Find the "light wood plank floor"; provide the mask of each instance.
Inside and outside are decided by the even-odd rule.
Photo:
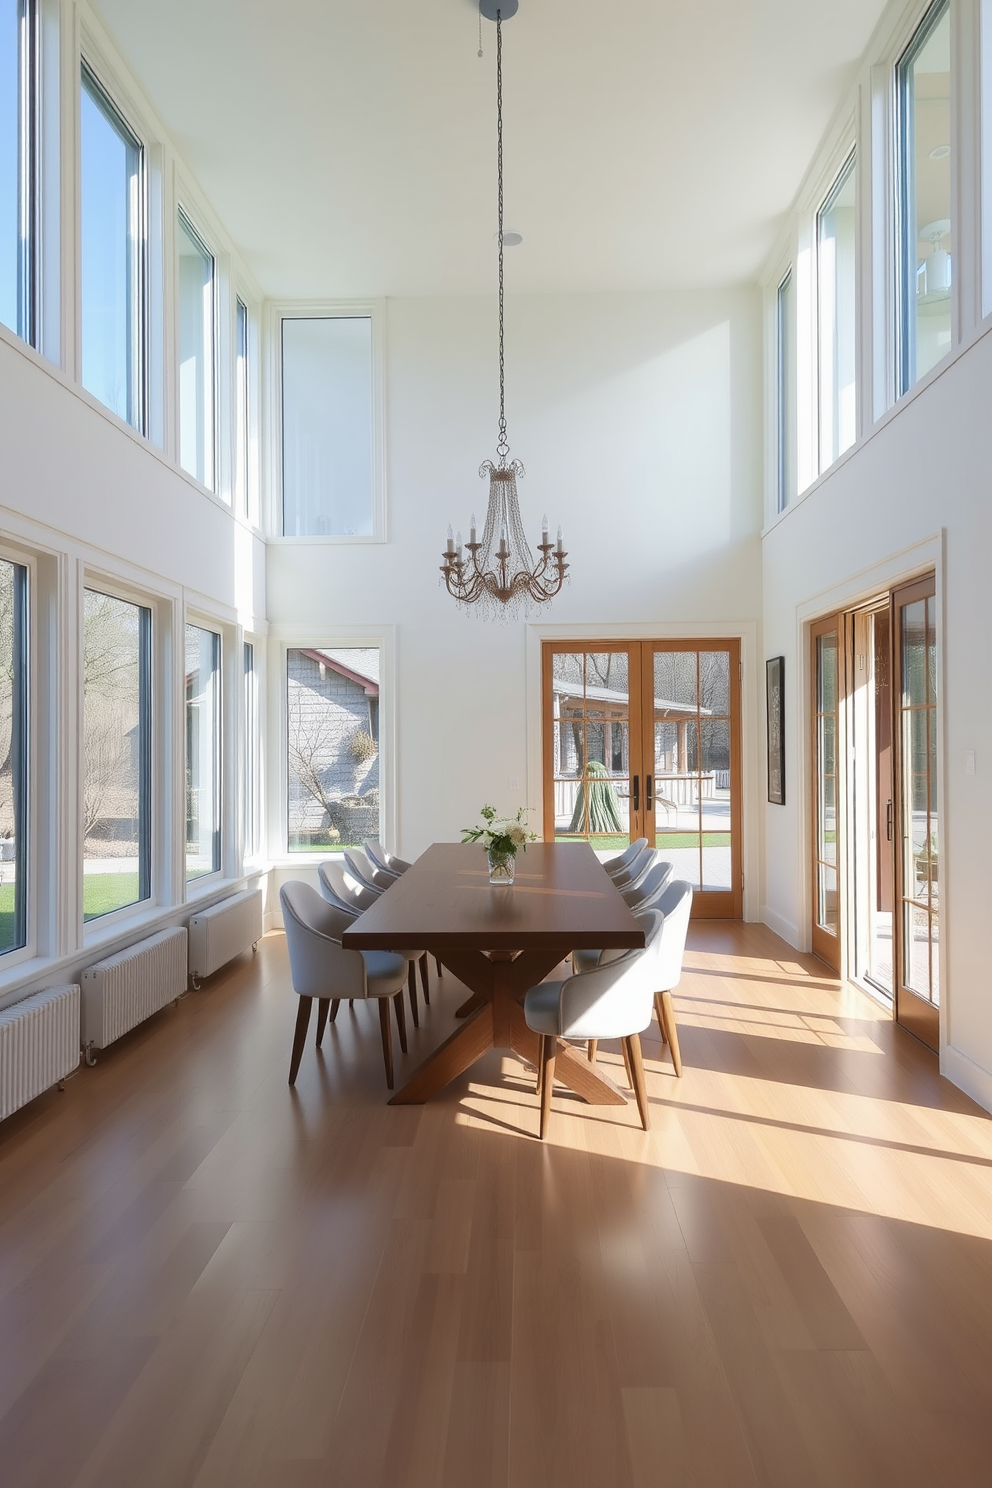
[[[678,1005],[686,1075],[677,1082],[655,1034],[644,1040],[654,1130],[642,1133],[634,1108],[593,1110],[557,1093],[548,1144],[539,1145],[532,1072],[497,1054],[427,1108],[386,1108],[376,1009],[344,1007],[319,1056],[309,1041],[295,1094],[285,1085],[296,1009],[282,935],[109,1050],[98,1064],[0,1126],[0,1476],[6,1488],[375,1488],[669,1488],[989,1486],[992,1466],[992,1121],[937,1075],[934,1057],[892,1026],[874,1003],[758,926],[694,925]],[[448,1032],[463,989],[446,976],[399,1075]],[[609,1046],[600,1055],[622,1081],[620,1054]]]

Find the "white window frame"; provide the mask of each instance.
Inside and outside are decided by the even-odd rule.
[[[186,192],[178,192],[175,200],[172,226],[174,239],[173,258],[173,355],[172,378],[174,409],[174,457],[176,469],[199,489],[204,490],[225,504],[229,504],[230,480],[223,481],[219,433],[226,421],[222,416],[219,393],[226,368],[222,370],[221,306],[224,295],[220,259],[211,235],[201,230],[200,223],[205,218],[195,205],[189,206]],[[211,332],[211,366],[209,370],[210,412],[205,442],[209,443],[209,458],[205,458],[205,473],[210,479],[202,482],[182,465],[181,455],[180,360],[180,317],[181,293],[179,284],[178,243],[181,221],[212,261]]]
[[[265,425],[268,442],[266,465],[268,473],[268,498],[264,515],[265,540],[270,543],[301,546],[374,544],[387,542],[387,493],[385,419],[385,301],[377,299],[296,302],[280,301],[267,305],[266,346],[268,373],[266,380]],[[372,330],[372,433],[373,455],[372,533],[357,535],[287,536],[283,534],[282,319],[337,319],[369,318]]]
[[[49,721],[54,699],[40,695],[43,674],[39,643],[39,625],[45,610],[39,599],[39,571],[38,554],[6,540],[0,541],[0,559],[25,569],[27,589],[25,610],[26,630],[25,644],[26,660],[25,683],[27,690],[25,713],[26,753],[26,785],[23,804],[26,832],[24,847],[25,944],[0,955],[0,996],[6,983],[17,980],[25,963],[36,959],[40,936],[39,913],[40,865],[43,860],[41,841],[44,824],[40,815],[41,802],[49,800],[49,751],[40,747],[41,731]]]
[[[857,445],[862,433],[862,299],[861,162],[857,132],[852,121],[846,147],[831,153],[829,167],[821,178],[821,188],[816,192],[811,224],[813,290],[812,295],[813,326],[812,330],[813,368],[813,382],[815,398],[813,437],[816,476],[823,475]],[[823,390],[821,385],[822,361],[820,304],[821,300],[819,237],[820,216],[853,161],[855,177],[855,328],[855,438],[847,448],[825,464],[822,435]]]

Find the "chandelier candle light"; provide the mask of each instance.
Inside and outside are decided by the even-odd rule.
[[[520,460],[510,460],[505,413],[504,339],[504,246],[508,235],[504,234],[503,199],[502,99],[502,21],[517,12],[517,0],[480,0],[480,13],[496,23],[498,233],[499,361],[500,407],[496,464],[487,459],[480,467],[480,477],[489,476],[489,498],[485,524],[479,541],[476,520],[472,515],[469,542],[463,546],[460,532],[455,537],[449,524],[441,571],[448,591],[462,605],[479,604],[483,613],[495,614],[526,613],[530,604],[547,602],[560,591],[569,567],[559,526],[556,543],[550,542],[547,516],[543,519],[539,561],[535,562],[523,528],[516,482],[525,472]]]

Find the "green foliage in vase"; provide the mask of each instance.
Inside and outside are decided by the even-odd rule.
[[[515,856],[519,849],[526,849],[527,840],[536,840],[537,834],[526,830],[525,819],[533,808],[521,807],[513,818],[500,817],[492,805],[485,804],[480,812],[484,825],[462,829],[462,842],[467,843],[480,842],[491,853]]]

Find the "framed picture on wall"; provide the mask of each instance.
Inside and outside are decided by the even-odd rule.
[[[768,790],[768,802],[785,805],[785,750],[783,704],[784,682],[784,657],[780,656],[766,661],[767,754]]]

